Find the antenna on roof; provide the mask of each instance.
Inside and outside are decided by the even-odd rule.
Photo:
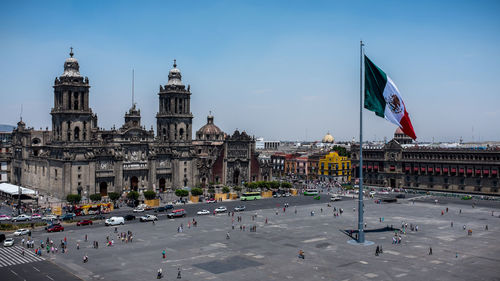
[[[134,107],[134,80],[135,76],[134,69],[132,69],[132,107]]]
[[[22,121],[23,108],[23,104],[21,104],[20,117],[20,121]]]

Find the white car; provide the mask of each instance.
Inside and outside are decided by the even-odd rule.
[[[156,221],[158,220],[157,216],[153,215],[151,215],[147,214],[147,215],[140,217],[140,221],[142,222],[151,221]]]
[[[7,215],[0,215],[0,221],[6,221],[11,220],[11,217]]]
[[[137,208],[132,211],[135,213],[143,212],[146,211],[142,208]]]
[[[377,193],[375,191],[371,191],[369,194],[371,196],[373,196]]]
[[[22,214],[18,216],[13,218],[12,219],[13,222],[22,221],[27,221],[31,219],[31,217],[27,215],[23,214]]]
[[[4,247],[8,247],[13,246],[14,243],[14,239],[12,238],[7,238],[3,243],[3,245]]]
[[[42,220],[49,221],[56,220],[57,218],[57,216],[53,215],[49,215],[42,217]]]
[[[219,206],[219,207],[215,209],[216,214],[217,213],[226,212],[227,210],[228,209],[224,206]]]
[[[115,225],[124,225],[124,218],[122,217],[112,217],[110,218],[105,220],[105,224],[106,226]]]
[[[331,197],[331,201],[341,201],[342,200],[340,196],[336,195],[334,195]]]
[[[14,234],[14,235],[18,236],[30,234],[30,230],[26,229],[19,229],[15,231]]]
[[[205,210],[198,211],[197,214],[198,215],[209,215],[210,213],[210,211],[203,209]]]
[[[41,215],[37,214],[32,214],[31,217],[31,219],[40,219],[43,217]]]

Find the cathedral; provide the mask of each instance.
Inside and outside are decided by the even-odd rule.
[[[104,196],[109,192],[119,192],[153,190],[157,192],[165,192],[185,187],[216,185],[239,185],[246,182],[270,179],[270,168],[258,162],[258,155],[255,151],[255,139],[244,132],[235,131],[232,135],[226,134],[213,123],[214,116],[208,115],[207,124],[198,130],[193,141],[192,136],[192,123],[193,115],[190,110],[191,90],[183,84],[181,74],[174,59],[173,68],[169,71],[167,84],[159,86],[159,111],[156,115],[156,136],[152,126],[149,131],[141,123],[141,112],[134,103],[124,117],[124,124],[118,129],[105,130],[98,127],[98,118],[89,106],[90,92],[89,79],[80,74],[78,61],[71,50],[69,58],[65,61],[63,74],[54,80],[54,105],[50,113],[52,117],[52,130],[35,130],[26,126],[22,119],[12,133],[11,181],[15,184],[41,191],[62,198],[69,194],[79,194],[86,197],[98,193]]]

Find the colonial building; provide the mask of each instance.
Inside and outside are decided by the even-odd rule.
[[[399,131],[396,131],[395,138],[386,144],[379,146],[363,146],[363,182],[367,185],[417,189],[460,192],[499,195],[500,147],[470,147],[448,148],[429,146],[403,145],[397,140],[401,138]],[[352,153],[353,173],[355,178],[359,178],[359,146],[353,146]]]
[[[174,59],[173,68],[169,71],[167,84],[159,86],[159,110],[156,116],[156,136],[152,127],[148,131],[141,123],[141,113],[134,103],[124,117],[124,123],[119,129],[103,130],[98,127],[98,118],[88,104],[91,97],[89,79],[80,74],[79,64],[72,51],[64,64],[64,73],[54,80],[54,106],[51,111],[52,119],[52,130],[33,130],[20,120],[12,135],[12,157],[11,182],[42,191],[61,197],[71,193],[76,193],[86,196],[96,193],[104,195],[111,191],[120,192],[131,190],[154,190],[160,192],[211,181],[227,184],[260,179],[260,167],[255,157],[255,140],[244,133],[236,132],[229,138],[213,124],[213,117],[208,117],[208,124],[198,131],[196,146],[192,140],[192,122],[193,116],[190,110],[191,90],[183,84],[181,74]]]
[[[12,132],[4,132],[0,131],[0,183],[5,182],[10,182],[11,160],[12,150],[11,146]]]
[[[318,170],[319,178],[325,180],[333,180],[337,182],[343,183],[350,182],[351,178],[351,162],[348,158],[344,156],[339,156],[338,152],[332,151],[334,152],[330,152],[319,159],[319,165]]]

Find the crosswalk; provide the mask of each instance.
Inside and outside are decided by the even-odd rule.
[[[34,262],[43,261],[44,259],[35,255],[32,251],[27,250],[26,248],[23,256],[22,253],[23,248],[20,246],[15,246],[11,247],[6,247],[0,248],[0,268],[2,267],[15,265]]]

